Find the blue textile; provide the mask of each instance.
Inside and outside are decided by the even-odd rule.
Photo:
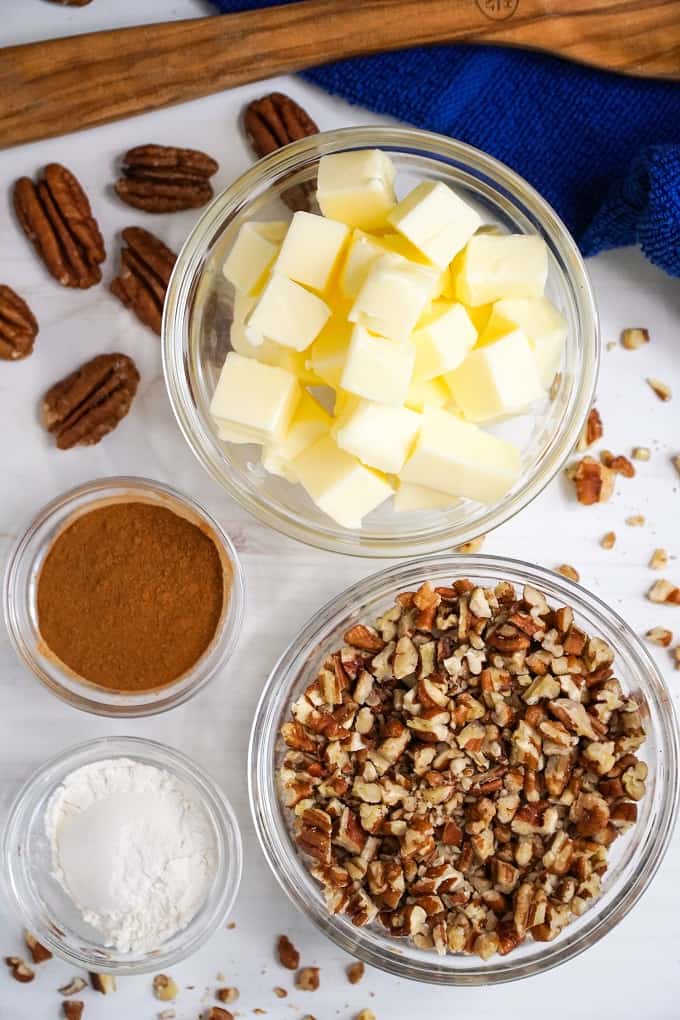
[[[485,150],[512,167],[536,187],[564,219],[586,255],[638,242],[647,257],[671,275],[680,276],[680,84],[638,79],[598,71],[540,54],[497,48],[446,45],[345,60],[308,71],[304,76],[324,89],[355,103],[428,129],[450,135]],[[225,12],[265,7],[274,0],[213,0]]]

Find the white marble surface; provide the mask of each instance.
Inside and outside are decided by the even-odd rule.
[[[276,1020],[311,1013],[318,1019],[348,1018],[369,1005],[380,1020],[422,1017],[444,1018],[460,1010],[481,1020],[499,1016],[562,1020],[573,1017],[660,1020],[678,1018],[680,1007],[680,840],[678,836],[649,892],[619,927],[586,954],[549,974],[505,987],[451,990],[428,989],[372,971],[354,988],[344,978],[345,957],[288,904],[267,869],[254,836],[246,798],[246,743],[254,706],[267,673],[290,636],[323,601],[379,565],[311,550],[265,530],[224,496],[194,460],[174,423],[163,388],[158,343],[100,286],[84,293],[65,291],[47,276],[17,229],[6,197],[0,205],[0,281],[13,285],[29,300],[42,325],[33,357],[16,364],[0,363],[0,553],[1,559],[36,509],[66,488],[97,476],[134,472],[173,483],[203,501],[229,530],[243,559],[250,604],[238,651],[224,675],[190,704],[157,718],[120,723],[79,713],[55,699],[25,672],[0,632],[0,824],[18,785],[46,758],[84,739],[111,733],[151,736],[186,751],[214,774],[232,800],[243,831],[246,864],[232,931],[218,931],[204,950],[172,971],[183,988],[177,1007],[177,1020],[195,1020],[220,970],[241,990],[241,1016],[259,1007]],[[619,347],[604,354],[599,397],[608,448],[628,454],[633,445],[649,445],[654,453],[632,481],[622,481],[612,504],[585,510],[572,500],[563,481],[556,480],[532,506],[487,539],[486,550],[553,565],[567,561],[579,567],[583,582],[613,604],[639,633],[658,623],[674,627],[680,641],[680,610],[654,607],[643,595],[655,575],[645,566],[655,545],[680,555],[680,480],[669,459],[680,451],[680,284],[655,271],[633,250],[594,259],[589,265],[600,306],[604,342],[616,339],[622,326],[648,326],[653,340],[645,350],[630,354]],[[105,280],[112,274],[116,232],[130,222],[146,223],[174,247],[179,245],[194,219],[193,212],[153,219],[125,208],[113,198],[110,187],[115,157],[134,144],[153,141],[205,148],[221,162],[216,186],[221,189],[250,162],[235,124],[244,101],[275,86],[296,96],[325,128],[373,121],[371,114],[330,99],[301,81],[287,79],[246,88],[69,137],[0,152],[0,177],[7,197],[11,181],[54,159],[75,169],[89,192],[109,249]],[[37,423],[37,403],[44,389],[89,356],[116,348],[134,355],[142,374],[140,393],[127,420],[97,448],[58,452]],[[37,0],[3,0],[0,42],[7,44],[77,31],[205,13],[208,5],[196,0],[96,0],[87,8],[64,8]],[[48,1020],[59,1015],[57,988],[74,970],[56,960],[42,967],[32,986],[18,985],[0,967],[0,1020]],[[121,979],[115,998],[86,993],[86,1020],[151,1020],[159,1011],[147,977]],[[307,963],[321,967],[321,988],[316,994],[297,993],[272,956],[274,936],[287,930]],[[20,927],[4,902],[0,906],[0,957],[21,951]],[[674,386],[675,400],[661,404],[643,381],[651,374]],[[667,652],[654,649],[675,700],[680,684]],[[616,530],[619,540],[613,552],[602,551],[597,541],[606,530]],[[645,513],[648,525],[634,530],[623,522],[630,513]],[[673,559],[667,574],[680,582],[680,563]],[[290,988],[287,1000],[274,998],[275,984]]]

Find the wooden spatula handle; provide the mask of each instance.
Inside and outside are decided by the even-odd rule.
[[[457,41],[524,46],[554,52],[568,58],[629,73],[680,77],[680,2],[674,0],[456,0],[305,0],[297,3],[236,14],[129,28],[0,49],[0,147],[60,134],[197,97],[279,73],[298,70],[343,57],[443,41]]]

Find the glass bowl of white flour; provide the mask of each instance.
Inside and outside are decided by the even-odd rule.
[[[69,750],[43,765],[20,791],[12,807],[3,838],[4,882],[26,929],[54,953],[89,971],[119,975],[161,970],[194,953],[225,920],[234,903],[241,877],[242,853],[238,824],[231,806],[212,778],[184,755],[164,745],[144,739],[115,737],[95,740]]]

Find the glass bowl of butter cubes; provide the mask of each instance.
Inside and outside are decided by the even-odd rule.
[[[163,325],[163,361],[170,400],[183,433],[202,464],[232,497],[268,526],[317,547],[348,554],[391,557],[436,551],[467,541],[498,526],[529,503],[562,467],[576,442],[593,399],[599,355],[597,315],[583,261],[569,233],[549,205],[519,175],[477,149],[438,135],[407,128],[365,127],[322,133],[293,143],[258,162],[212,203],[194,228],[178,259],[168,290]]]

